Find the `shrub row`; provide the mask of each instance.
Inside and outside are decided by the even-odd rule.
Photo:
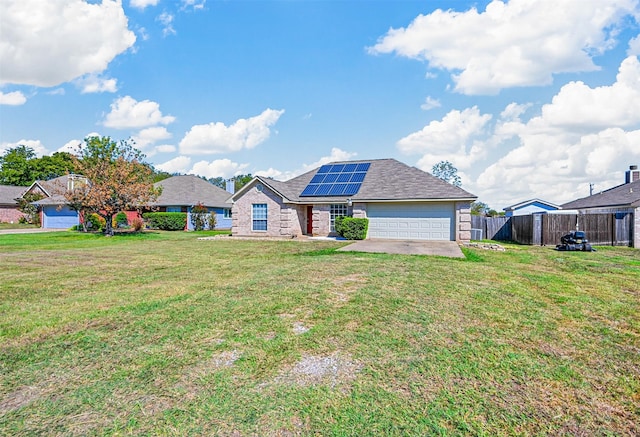
[[[350,240],[363,240],[366,238],[368,227],[368,218],[357,218],[340,216],[335,219],[335,228],[337,233],[344,238]]]
[[[147,223],[148,227],[152,229],[167,230],[184,230],[187,223],[187,214],[180,212],[149,212],[143,214],[143,217]]]

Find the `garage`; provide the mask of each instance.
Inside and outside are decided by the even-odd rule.
[[[428,203],[367,203],[367,216],[369,220],[368,238],[393,239],[441,240],[450,241],[455,240],[454,231],[455,217],[454,204],[447,202],[432,202]]]
[[[42,228],[52,228],[67,229],[79,223],[78,213],[67,206],[64,206],[58,210],[58,206],[48,205],[43,207],[43,219]]]

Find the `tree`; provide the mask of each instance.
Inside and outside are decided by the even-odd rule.
[[[226,190],[226,179],[222,177],[214,177],[207,179],[207,181],[214,185],[218,187]]]
[[[437,177],[457,187],[461,187],[461,179],[457,173],[458,171],[456,167],[454,167],[452,163],[448,161],[441,161],[432,167],[432,174]]]
[[[488,205],[486,203],[478,201],[476,201],[471,204],[471,215],[481,216],[485,216],[490,209]]]
[[[73,158],[71,154],[66,152],[56,152],[49,156],[44,156],[35,159],[30,163],[32,164],[34,180],[48,180],[62,176],[71,173],[75,173],[75,168]]]
[[[245,175],[240,175],[233,177],[235,192],[239,190],[253,179],[253,177],[250,173]]]
[[[89,137],[78,147],[77,155],[73,158],[76,171],[87,179],[82,183],[76,183],[73,190],[68,190],[65,196],[70,207],[85,214],[90,213],[96,213],[105,219],[105,235],[113,235],[112,219],[114,215],[121,211],[132,210],[139,210],[155,200],[160,193],[160,189],[155,189],[153,185],[153,170],[151,166],[143,162],[144,155],[129,142],[125,141],[116,142],[109,137]]]
[[[33,169],[30,161],[35,159],[36,155],[33,148],[22,145],[8,149],[0,158],[0,185],[29,186],[35,179]]]
[[[75,171],[73,158],[68,152],[57,152],[50,156],[44,156],[37,158],[33,148],[21,145],[7,150],[4,155],[0,157],[0,184],[8,185],[27,186],[37,180],[48,180],[71,173]]]
[[[32,202],[40,200],[44,197],[42,194],[36,193],[27,193],[21,197],[16,199],[18,206],[18,210],[24,213],[26,217],[27,223],[36,225],[40,227],[40,222],[39,207]]]

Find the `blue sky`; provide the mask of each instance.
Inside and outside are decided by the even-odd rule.
[[[465,188],[496,209],[535,197],[560,204],[589,194],[589,182],[599,191],[621,183],[630,164],[640,164],[640,0],[384,1],[157,0],[85,1],[2,0],[0,15],[0,151],[23,143],[42,155],[68,149],[90,134],[108,135],[115,139],[133,138],[151,163],[164,170],[213,177],[249,173],[285,180],[331,160],[393,158],[428,171],[440,160],[450,160],[459,170]]]

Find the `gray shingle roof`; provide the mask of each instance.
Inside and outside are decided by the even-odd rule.
[[[633,207],[640,207],[640,180],[621,185],[593,195],[572,201],[562,205],[562,209],[576,209],[595,208],[620,206]]]
[[[161,181],[153,185],[156,187],[161,186],[163,190],[161,194],[153,205],[156,206],[191,206],[200,203],[208,207],[213,207],[230,208],[231,204],[230,200],[231,194],[226,191],[196,176],[188,175],[182,176],[174,176]]]
[[[69,186],[69,179],[73,177],[76,181],[79,178],[85,180],[84,176],[76,175],[65,175],[45,181],[40,180],[33,183],[29,190],[37,191],[33,189],[37,186],[46,192],[49,196],[32,203],[40,205],[59,205],[66,204],[67,200],[64,196]]]
[[[350,198],[354,201],[364,202],[371,201],[430,200],[475,200],[477,196],[444,181],[428,173],[400,162],[394,159],[379,159],[377,160],[366,160],[333,162],[329,164],[337,164],[367,162],[371,164],[366,176],[358,193],[352,196],[310,197],[300,197],[301,193],[318,170],[315,169],[285,182],[264,178],[259,178],[262,182],[278,192],[291,202],[316,203],[328,203],[345,201]]]
[[[20,186],[14,186],[0,185],[0,205],[7,205],[11,206],[13,205],[17,206],[16,198],[21,197],[28,187]]]

